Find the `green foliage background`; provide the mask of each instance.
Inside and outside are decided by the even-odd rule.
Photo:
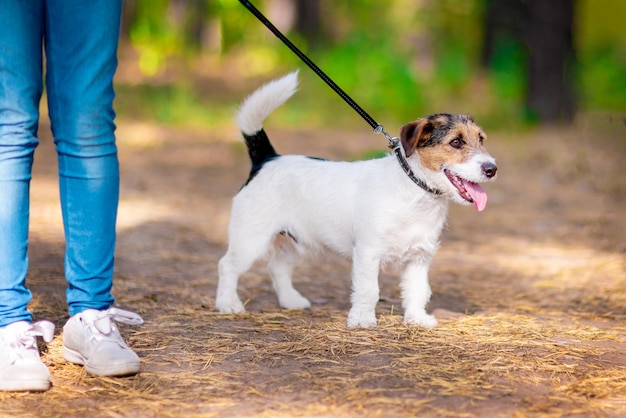
[[[400,124],[416,117],[441,111],[471,113],[486,127],[507,128],[523,128],[528,122],[523,107],[526,77],[524,45],[505,40],[496,45],[493,60],[488,70],[479,66],[486,0],[392,1],[351,0],[323,2],[325,38],[321,44],[312,46],[294,32],[286,34],[335,81],[380,123]],[[218,124],[225,119],[229,124],[233,109],[247,92],[232,92],[232,97],[199,85],[194,75],[199,62],[218,70],[236,72],[243,79],[265,80],[301,68],[303,91],[292,102],[289,110],[281,113],[282,123],[293,124],[303,123],[336,126],[353,125],[357,119],[349,108],[236,0],[212,0],[207,2],[200,16],[192,16],[196,9],[176,18],[172,17],[170,0],[136,0],[136,7],[127,42],[137,53],[138,66],[144,77],[141,83],[119,83],[117,104],[122,117],[150,118],[162,123],[181,124]],[[575,44],[578,63],[577,80],[579,111],[623,114],[626,110],[626,37],[621,26],[626,19],[626,2],[619,0],[579,0],[576,4]],[[218,29],[219,44],[200,50],[190,39],[187,27],[189,16],[205,19]],[[173,66],[185,68],[184,75],[167,79],[163,76]],[[256,0],[255,4],[264,11],[267,2]]]

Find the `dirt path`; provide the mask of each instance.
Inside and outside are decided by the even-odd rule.
[[[498,183],[486,186],[490,200],[486,211],[480,214],[467,207],[453,207],[442,245],[431,270],[432,300],[430,307],[442,324],[431,331],[403,326],[396,274],[384,273],[381,278],[382,299],[378,307],[380,326],[374,330],[348,330],[344,325],[349,304],[349,263],[332,256],[302,266],[295,284],[314,304],[307,312],[281,311],[262,267],[242,278],[240,295],[247,300],[248,315],[224,316],[213,312],[217,261],[225,251],[229,201],[246,177],[249,162],[235,132],[195,131],[120,122],[120,155],[123,173],[115,293],[118,303],[139,312],[147,322],[142,326],[122,329],[142,359],[142,374],[126,379],[93,378],[62,359],[60,329],[66,318],[62,269],[63,244],[53,150],[47,131],[38,152],[33,185],[30,286],[36,296],[31,307],[38,317],[52,318],[60,328],[44,357],[53,374],[53,389],[43,394],[0,394],[0,416],[77,416],[148,417],[173,416],[327,417],[394,416],[625,416],[626,410],[626,248],[624,208],[626,180],[618,175],[626,162],[625,126],[602,121],[576,129],[535,132],[517,136],[490,133],[490,151],[497,157],[500,169]],[[368,133],[343,133],[339,143],[327,131],[270,132],[278,150],[339,159],[354,159],[385,142]]]

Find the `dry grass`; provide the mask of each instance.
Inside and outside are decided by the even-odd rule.
[[[623,330],[605,331],[575,322],[564,324],[562,318],[504,314],[464,316],[446,320],[436,329],[426,331],[404,326],[397,315],[382,315],[377,329],[349,331],[345,328],[345,314],[336,312],[273,312],[231,317],[204,311],[187,311],[152,317],[142,330],[129,334],[129,341],[143,359],[143,372],[135,377],[120,379],[88,377],[80,367],[65,363],[62,358],[60,337],[51,345],[44,359],[52,368],[54,388],[45,394],[2,394],[2,412],[40,416],[80,416],[86,413],[101,416],[434,416],[472,416],[489,414],[493,416],[565,415],[575,412],[587,415],[618,415],[625,412],[626,374],[624,364],[603,357],[612,347],[594,344],[608,341],[623,349]]]

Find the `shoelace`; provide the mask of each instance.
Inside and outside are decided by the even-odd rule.
[[[118,308],[112,307],[103,311],[99,311],[93,315],[88,315],[84,314],[83,318],[92,331],[92,337],[98,340],[108,339],[117,341],[119,338],[119,334],[114,322],[118,322],[130,325],[139,325],[143,323],[143,319],[138,314]]]
[[[15,339],[8,344],[10,349],[8,350],[11,364],[20,359],[24,359],[34,351],[31,350],[37,350],[37,346],[36,337],[42,337],[45,342],[49,343],[53,340],[55,327],[53,323],[45,320],[42,320],[31,324],[21,332],[15,336]]]

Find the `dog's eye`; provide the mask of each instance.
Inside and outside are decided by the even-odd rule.
[[[458,149],[462,148],[465,142],[459,137],[452,139],[449,144],[453,147]]]
[[[484,140],[485,139],[483,134],[481,134],[483,133],[479,134],[479,141],[482,146]]]

